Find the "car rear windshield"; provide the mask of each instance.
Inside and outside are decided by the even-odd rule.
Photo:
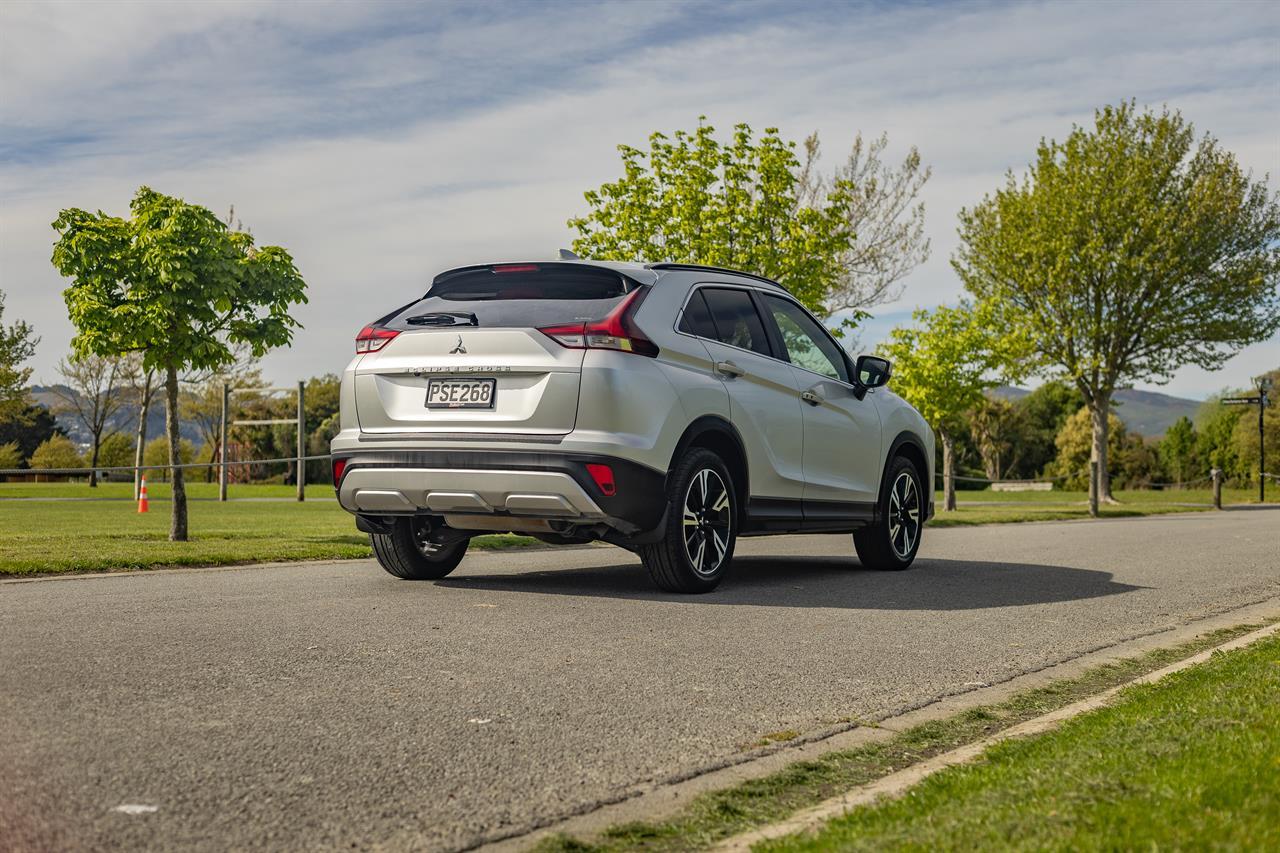
[[[438,277],[422,299],[399,312],[386,326],[400,329],[468,325],[487,327],[535,327],[603,318],[626,294],[639,285],[614,271],[595,267],[561,264],[513,264],[463,270]]]

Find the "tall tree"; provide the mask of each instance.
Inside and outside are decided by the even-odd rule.
[[[832,312],[828,302],[845,276],[841,261],[855,245],[849,217],[853,188],[841,177],[829,182],[822,197],[806,205],[795,143],[782,140],[776,128],[767,128],[758,141],[747,124],[736,125],[731,141],[722,143],[705,122],[692,132],[678,130],[670,137],[658,132],[650,135],[648,151],[620,144],[623,177],[584,194],[591,211],[567,223],[579,233],[572,247],[581,256],[605,260],[684,262],[736,268],[780,281],[814,312],[825,317]]]
[[[79,422],[90,436],[89,487],[97,487],[97,469],[102,440],[115,423],[127,399],[127,386],[123,380],[121,358],[117,356],[100,356],[91,354],[59,361],[58,371],[65,383],[51,388],[58,399],[54,412],[66,415]]]
[[[1196,457],[1197,437],[1195,429],[1189,418],[1182,416],[1171,425],[1158,445],[1158,455],[1166,473],[1179,487],[1187,480],[1193,479],[1198,470],[1198,461]]]
[[[944,511],[956,509],[955,484],[954,424],[983,401],[985,390],[1005,381],[1017,380],[1022,362],[1022,341],[1001,335],[984,316],[973,311],[971,306],[963,303],[955,308],[940,306],[932,311],[919,310],[914,313],[915,326],[895,328],[879,351],[892,361],[891,389],[917,409],[938,435],[943,451]]]
[[[55,416],[44,406],[32,401],[18,411],[0,419],[0,444],[15,443],[21,459],[28,460],[40,444],[57,435],[65,435],[65,431],[58,425]]]
[[[1002,326],[1022,330],[1034,343],[1046,372],[1066,377],[1080,390],[1091,413],[1093,460],[1097,462],[1099,496],[1110,500],[1107,454],[1108,415],[1115,389],[1124,383],[1167,381],[1178,367],[1189,364],[1212,369],[1242,347],[1270,336],[1280,327],[1280,205],[1264,181],[1254,181],[1210,135],[1197,140],[1192,126],[1177,112],[1140,111],[1132,101],[1097,111],[1093,128],[1075,127],[1064,142],[1043,141],[1027,174],[1019,181],[1010,171],[1004,188],[959,215],[961,244],[952,262],[968,290],[991,310]]]
[[[28,385],[32,369],[20,366],[34,354],[35,347],[39,341],[30,325],[22,321],[18,321],[7,327],[0,323],[0,421],[18,417],[29,403]],[[4,294],[0,290],[0,320],[3,320],[4,306]]]
[[[167,407],[166,427],[173,484],[170,540],[185,541],[188,536],[186,492],[178,455],[180,445],[179,374],[187,370],[215,370],[233,361],[233,345],[244,344],[259,358],[272,348],[289,343],[297,323],[290,306],[306,301],[305,284],[287,250],[274,246],[256,247],[250,234],[231,230],[208,209],[141,187],[133,198],[128,219],[73,208],[62,211],[53,225],[60,235],[54,247],[53,264],[73,283],[63,293],[77,334],[72,344],[78,354],[119,355],[142,352],[144,367],[162,374]]]
[[[981,459],[986,477],[992,481],[1000,480],[1005,472],[1016,463],[1019,450],[1018,443],[1022,429],[1022,412],[1008,401],[985,393],[979,402],[967,414],[970,433]]]
[[[866,317],[869,308],[896,299],[901,293],[901,280],[929,257],[930,243],[924,232],[924,204],[917,199],[933,171],[923,164],[918,150],[913,146],[897,167],[885,161],[887,134],[866,142],[858,132],[845,162],[828,177],[820,168],[821,145],[816,132],[804,140],[805,160],[801,173],[799,200],[805,206],[819,209],[831,203],[843,205],[845,220],[854,237],[839,256],[840,274],[824,305],[832,313],[847,312],[852,325]]]

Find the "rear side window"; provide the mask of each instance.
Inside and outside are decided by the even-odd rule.
[[[422,299],[398,313],[386,326],[400,329],[455,325],[474,325],[482,327],[532,327],[601,319],[629,292],[640,285],[611,270],[567,264],[513,264],[462,270],[438,277]]]
[[[694,292],[685,308],[679,328],[682,332],[714,340],[719,338],[703,295],[703,291],[699,289]]]
[[[748,292],[740,289],[714,288],[700,288],[716,330],[714,339],[729,345],[767,355],[771,353],[763,323]]]

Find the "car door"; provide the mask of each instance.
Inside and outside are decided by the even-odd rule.
[[[750,513],[757,525],[781,529],[797,526],[802,518],[802,502],[804,493],[802,415],[795,375],[790,365],[775,357],[773,342],[748,288],[723,285],[701,285],[692,292],[681,321],[681,330],[701,336],[713,362],[713,369],[722,378],[729,393],[731,419],[743,441],[749,462]]]
[[[807,525],[828,520],[837,524],[867,512],[877,500],[882,459],[882,430],[878,409],[870,395],[859,399],[851,382],[849,362],[839,345],[805,309],[789,298],[770,293],[759,294],[775,347],[780,348],[792,367],[802,402],[803,438],[804,509]]]

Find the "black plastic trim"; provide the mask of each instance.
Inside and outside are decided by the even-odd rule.
[[[725,274],[747,278],[752,280],[769,284],[779,288],[785,292],[789,292],[785,286],[778,282],[763,276],[735,269],[713,266],[687,263],[665,262],[647,264],[646,268],[653,270],[676,271],[709,272]]]
[[[922,440],[915,433],[904,430],[897,435],[891,444],[888,452],[885,457],[885,472],[899,450],[905,445],[911,445],[925,461],[926,470],[920,472],[922,481],[923,490],[929,496],[925,520],[932,518],[935,512],[934,501],[934,489],[929,466],[931,460]],[[877,517],[879,513],[879,507],[877,503],[876,510]],[[882,472],[882,486],[884,478],[884,472]]]
[[[530,451],[484,450],[370,450],[334,453],[333,459],[348,459],[343,478],[353,470],[372,468],[396,468],[547,471],[563,473],[573,478],[609,517],[621,521],[634,532],[652,530],[660,523],[665,507],[665,473],[628,460],[603,455]],[[613,496],[604,495],[586,469],[588,463],[607,464],[614,473],[616,492]]]

